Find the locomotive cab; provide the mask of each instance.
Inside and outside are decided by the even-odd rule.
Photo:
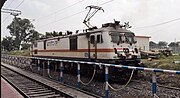
[[[116,56],[113,57],[116,58],[124,60],[122,59],[126,60],[129,60],[140,59],[140,55],[137,48],[135,46],[136,42],[134,37],[135,37],[134,33],[130,32],[110,32],[111,40],[111,44],[112,42],[113,46]]]
[[[115,23],[107,23],[102,25],[102,28],[92,29],[89,31],[91,32],[90,37],[90,41],[92,46],[89,47],[94,47],[95,51],[94,55],[91,54],[95,59],[104,58],[100,55],[104,55],[102,54],[104,53],[96,52],[96,50],[101,49],[110,49],[111,52],[107,51],[106,54],[107,54],[106,59],[107,61],[107,58],[109,62],[107,63],[118,63],[118,64],[123,62],[127,62],[129,65],[129,62],[136,63],[140,63],[140,54],[135,44],[138,42],[135,39],[135,34],[129,30],[128,31],[128,27],[125,25],[120,25],[119,22],[115,21]],[[105,53],[104,54],[105,56]]]

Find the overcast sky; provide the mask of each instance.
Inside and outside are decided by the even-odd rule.
[[[84,29],[87,27],[82,23],[86,15],[88,10],[85,10],[85,7],[91,5],[97,5],[103,8],[105,12],[99,11],[91,20],[91,24],[95,25],[99,27],[104,23],[109,22],[113,22],[113,19],[119,20],[122,23],[129,21],[131,26],[132,26],[131,30],[137,35],[144,35],[151,36],[150,40],[157,42],[160,41],[165,41],[169,42],[174,41],[180,41],[180,0],[7,0],[2,8],[15,9],[22,11],[22,14],[18,17],[30,19],[34,25],[36,30],[41,33],[49,32],[54,31],[64,31],[68,30],[73,31],[80,29]],[[9,35],[7,28],[6,30],[7,25],[11,23],[13,17],[6,13],[1,13],[1,22],[2,28],[1,26],[2,34],[1,38]],[[35,19],[35,21],[32,20]]]

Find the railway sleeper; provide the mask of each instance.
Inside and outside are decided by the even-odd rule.
[[[33,97],[36,98],[64,98],[66,97],[62,97],[58,94],[53,94],[55,95],[50,95],[39,97]]]
[[[49,92],[45,93],[38,94],[28,95],[31,97],[39,97],[37,98],[41,97],[51,95],[55,95],[55,92]],[[45,98],[47,97],[43,97]]]
[[[46,87],[41,87],[43,86],[39,87],[27,87],[29,88],[25,87],[19,88],[22,89],[33,90],[45,88]]]
[[[25,94],[28,94],[26,95],[38,94],[45,93],[52,92],[52,90],[43,90],[41,91],[31,91]]]
[[[29,84],[34,83],[29,81],[27,82],[15,82],[13,83],[20,84]],[[20,80],[19,79],[19,81],[20,81]],[[21,79],[21,81],[22,81],[22,80]]]
[[[22,90],[26,93],[31,92],[35,92],[47,90],[49,89],[43,88],[41,89],[29,90]]]
[[[31,87],[41,87],[41,85],[35,84],[18,84],[17,83],[18,87],[24,87],[22,86]]]

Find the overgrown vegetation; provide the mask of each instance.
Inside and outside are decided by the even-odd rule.
[[[9,51],[11,52],[7,51],[4,51],[1,53],[11,55],[26,56],[30,56],[30,50],[16,50],[14,51]]]
[[[180,61],[180,55],[169,56],[167,57],[163,55],[161,55],[159,59],[154,59],[150,60],[146,59],[142,59],[143,64],[147,67],[154,68],[168,69],[171,70],[169,69],[174,70],[180,70],[180,63],[176,64],[175,65],[174,61]]]

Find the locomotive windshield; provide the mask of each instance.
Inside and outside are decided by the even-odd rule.
[[[120,37],[120,33],[114,32],[112,33],[111,34],[112,41],[113,43],[117,43],[121,40]]]
[[[127,33],[126,35],[125,33],[126,42],[129,43],[135,43],[134,36],[134,34],[132,33]]]
[[[125,42],[130,43],[135,43],[134,37],[134,33],[128,32],[122,33],[124,32],[111,32],[110,36],[111,35],[112,42],[115,43],[121,43]]]

